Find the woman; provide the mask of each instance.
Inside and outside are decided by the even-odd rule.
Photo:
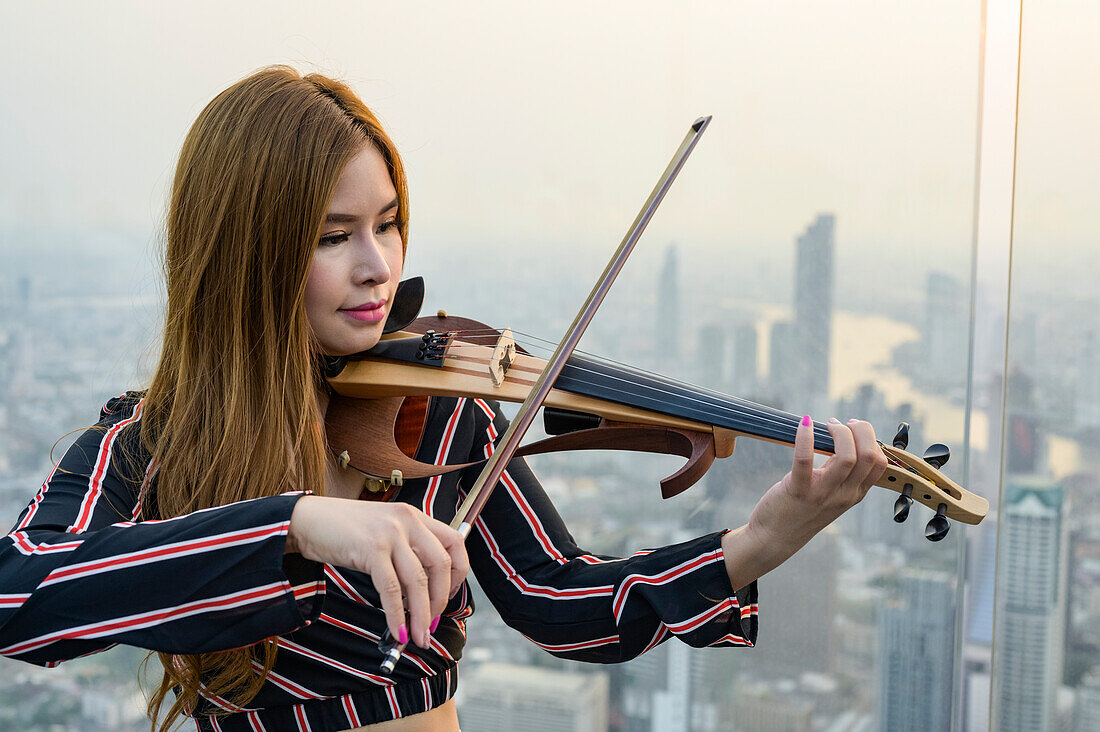
[[[810,419],[798,429],[792,471],[763,495],[746,526],[623,559],[591,556],[578,548],[523,460],[513,460],[465,546],[447,524],[474,475],[457,473],[406,483],[394,503],[361,501],[362,475],[338,468],[320,429],[329,397],[318,359],[366,350],[378,341],[400,277],[407,240],[409,201],[401,159],[375,117],[343,83],[274,66],[230,86],[203,110],[185,140],[170,197],[165,264],[168,298],[162,355],[149,388],[113,398],[57,465],[0,547],[0,653],[46,666],[125,643],[154,650],[165,673],[148,706],[154,729],[170,689],[176,695],[159,727],[165,731],[187,713],[202,730],[458,729],[453,701],[467,618],[473,610],[465,578],[470,567],[504,619],[542,648],[567,658],[604,662],[630,659],[674,635],[694,646],[753,645],[756,633],[756,579],[779,564],[864,495],[886,466],[869,423],[829,421],[837,453],[814,470]],[[462,463],[488,455],[507,424],[493,402],[433,397],[416,457],[425,462]],[[412,644],[390,678],[379,675],[378,636],[386,629]]]

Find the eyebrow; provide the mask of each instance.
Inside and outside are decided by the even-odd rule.
[[[325,219],[325,223],[355,223],[361,220],[359,216],[352,214],[331,212],[326,214]],[[385,213],[399,206],[399,199],[395,197],[392,201],[381,209],[380,214]]]

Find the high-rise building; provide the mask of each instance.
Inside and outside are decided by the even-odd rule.
[[[657,349],[656,360],[658,367],[667,367],[682,361],[681,346],[679,331],[681,327],[680,318],[680,294],[677,250],[675,244],[671,244],[667,249],[657,284],[657,316],[654,321],[657,329],[654,340]]]
[[[1001,732],[1046,732],[1055,729],[1057,691],[1062,683],[1067,553],[1066,544],[1064,492],[1060,485],[1034,479],[1012,478],[1008,483],[1000,509],[1001,530],[998,545],[998,572],[995,599],[995,629],[992,682],[993,728]]]
[[[787,366],[797,370],[796,380],[799,400],[812,400],[821,405],[827,398],[833,305],[834,255],[834,240],[835,218],[833,214],[820,214],[804,233],[797,238],[794,302],[796,337],[798,352],[797,360]]]
[[[1083,428],[1093,428],[1100,427],[1100,370],[1097,366],[1100,362],[1100,332],[1095,327],[1084,329],[1079,335],[1079,348],[1077,352],[1076,375],[1076,397],[1074,401],[1074,420],[1077,426]]]
[[[464,727],[481,732],[602,732],[608,728],[608,680],[604,674],[566,672],[534,667],[487,662],[462,675],[463,701],[460,707],[460,719]]]
[[[774,406],[792,411],[810,412],[804,393],[800,387],[801,365],[798,360],[799,356],[799,347],[795,324],[784,321],[777,321],[772,326],[769,338],[769,368],[768,389],[774,396]]]
[[[696,383],[707,388],[721,391],[726,388],[726,355],[727,345],[725,328],[718,324],[713,323],[702,326],[697,333],[699,337],[695,360],[695,375]]]
[[[837,640],[833,627],[837,613],[837,576],[840,561],[837,529],[829,527],[813,538],[805,548],[767,576],[767,581],[760,584],[760,606],[769,608],[767,622],[771,632],[761,634],[761,640],[754,652],[757,656],[756,669],[762,677],[795,679],[805,672],[830,673],[834,668]],[[807,612],[811,607],[814,622],[807,622]]]
[[[899,577],[897,597],[880,611],[878,624],[879,686],[875,699],[878,728],[884,732],[921,732],[951,729],[955,601],[952,578],[944,573],[906,568]]]
[[[730,381],[731,393],[736,396],[752,399],[758,387],[758,372],[757,368],[758,348],[757,331],[755,325],[751,323],[740,323],[733,328],[732,337],[732,351]]]
[[[1100,667],[1094,667],[1093,671],[1084,678],[1077,690],[1074,718],[1074,732],[1094,732],[1100,729]]]
[[[945,384],[965,378],[969,346],[969,296],[967,290],[959,280],[943,272],[930,272],[926,282],[926,297],[925,318],[922,336],[925,361],[924,375],[936,384]]]
[[[744,732],[812,732],[814,705],[812,699],[798,692],[793,683],[782,685],[758,683],[739,684],[724,716],[733,724],[731,728]]]

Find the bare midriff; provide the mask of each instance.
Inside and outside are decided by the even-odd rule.
[[[454,700],[450,699],[445,703],[426,712],[402,718],[355,728],[346,732],[460,732],[459,724]]]

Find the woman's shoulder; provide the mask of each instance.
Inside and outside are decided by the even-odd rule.
[[[116,422],[129,416],[133,416],[133,413],[144,400],[147,390],[128,390],[122,394],[110,399],[101,407],[99,419],[100,422]]]

